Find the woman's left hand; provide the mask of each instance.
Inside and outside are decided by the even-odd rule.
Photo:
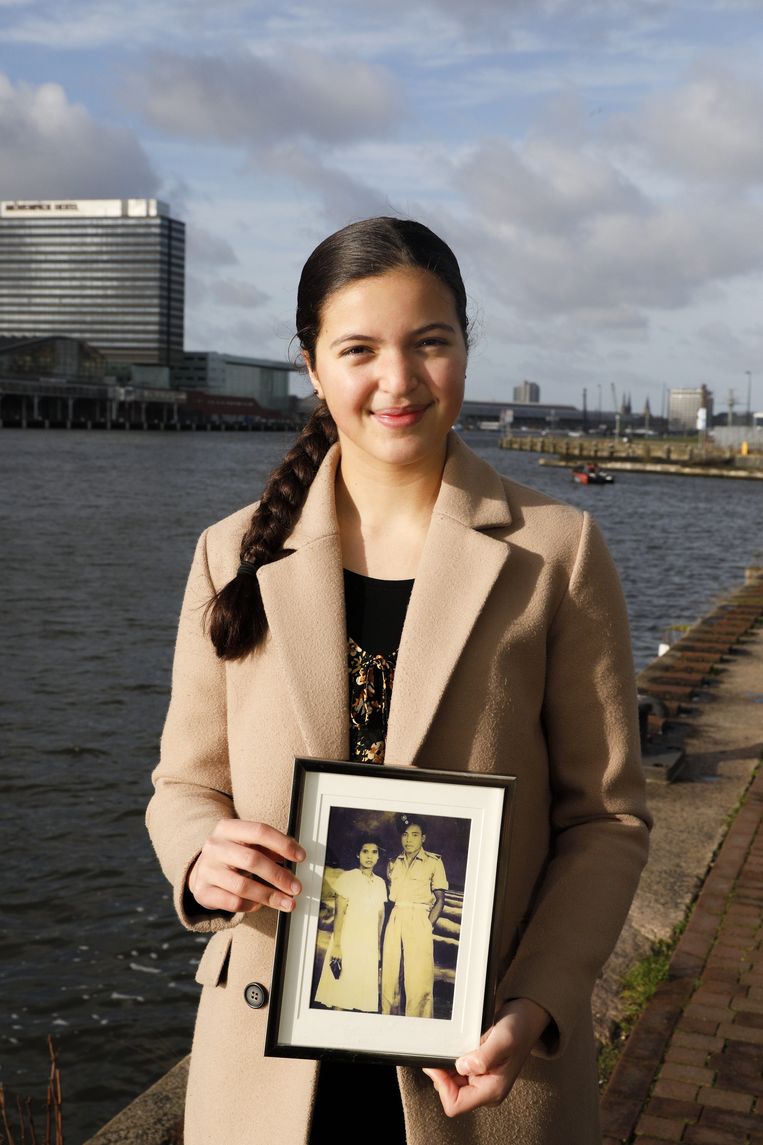
[[[458,1058],[455,1070],[429,1069],[423,1070],[432,1080],[447,1116],[453,1117],[483,1106],[497,1106],[507,1097],[529,1054],[550,1021],[550,1016],[544,1008],[529,999],[519,998],[507,1003],[494,1024],[483,1036],[479,1048]]]

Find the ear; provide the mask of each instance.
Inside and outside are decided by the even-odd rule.
[[[307,352],[303,350],[302,356],[306,366],[311,384],[316,395],[320,400],[324,400],[324,396],[323,391],[312,363],[310,357]]]

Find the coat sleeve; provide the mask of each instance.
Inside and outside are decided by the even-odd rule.
[[[173,664],[171,699],[161,739],[160,761],[152,776],[155,791],[147,810],[147,827],[162,868],[173,887],[174,904],[183,926],[203,934],[237,924],[244,915],[206,909],[197,904],[186,887],[187,874],[217,822],[223,818],[236,818],[231,792],[227,737],[225,666],[215,651],[204,624],[205,607],[216,590],[211,579],[207,556],[207,531],[198,540],[181,610]]]
[[[563,597],[549,629],[543,719],[548,751],[551,792],[551,851],[526,929],[498,992],[499,1001],[528,996],[549,1011],[554,1022],[539,1054],[555,1055],[563,1051],[572,1030],[587,1008],[596,978],[620,934],[646,858],[651,820],[646,807],[638,728],[637,695],[625,604],[615,568],[597,525],[585,513],[574,565]]]

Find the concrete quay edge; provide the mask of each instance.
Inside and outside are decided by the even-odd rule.
[[[750,480],[763,480],[763,470],[750,468],[725,468],[696,464],[681,464],[665,462],[606,460],[600,465],[603,469],[614,471],[647,473],[674,476],[711,477]],[[572,460],[541,458],[538,464],[544,467],[565,468],[572,468],[580,462]]]
[[[139,1095],[83,1145],[182,1145],[183,1137],[182,1128],[184,1105],[190,1055],[181,1060],[148,1089]]]

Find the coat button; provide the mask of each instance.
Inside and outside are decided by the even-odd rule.
[[[268,998],[268,994],[266,989],[261,983],[253,982],[245,986],[244,995],[245,1000],[249,1006],[255,1009],[259,1009],[266,1005]]]

